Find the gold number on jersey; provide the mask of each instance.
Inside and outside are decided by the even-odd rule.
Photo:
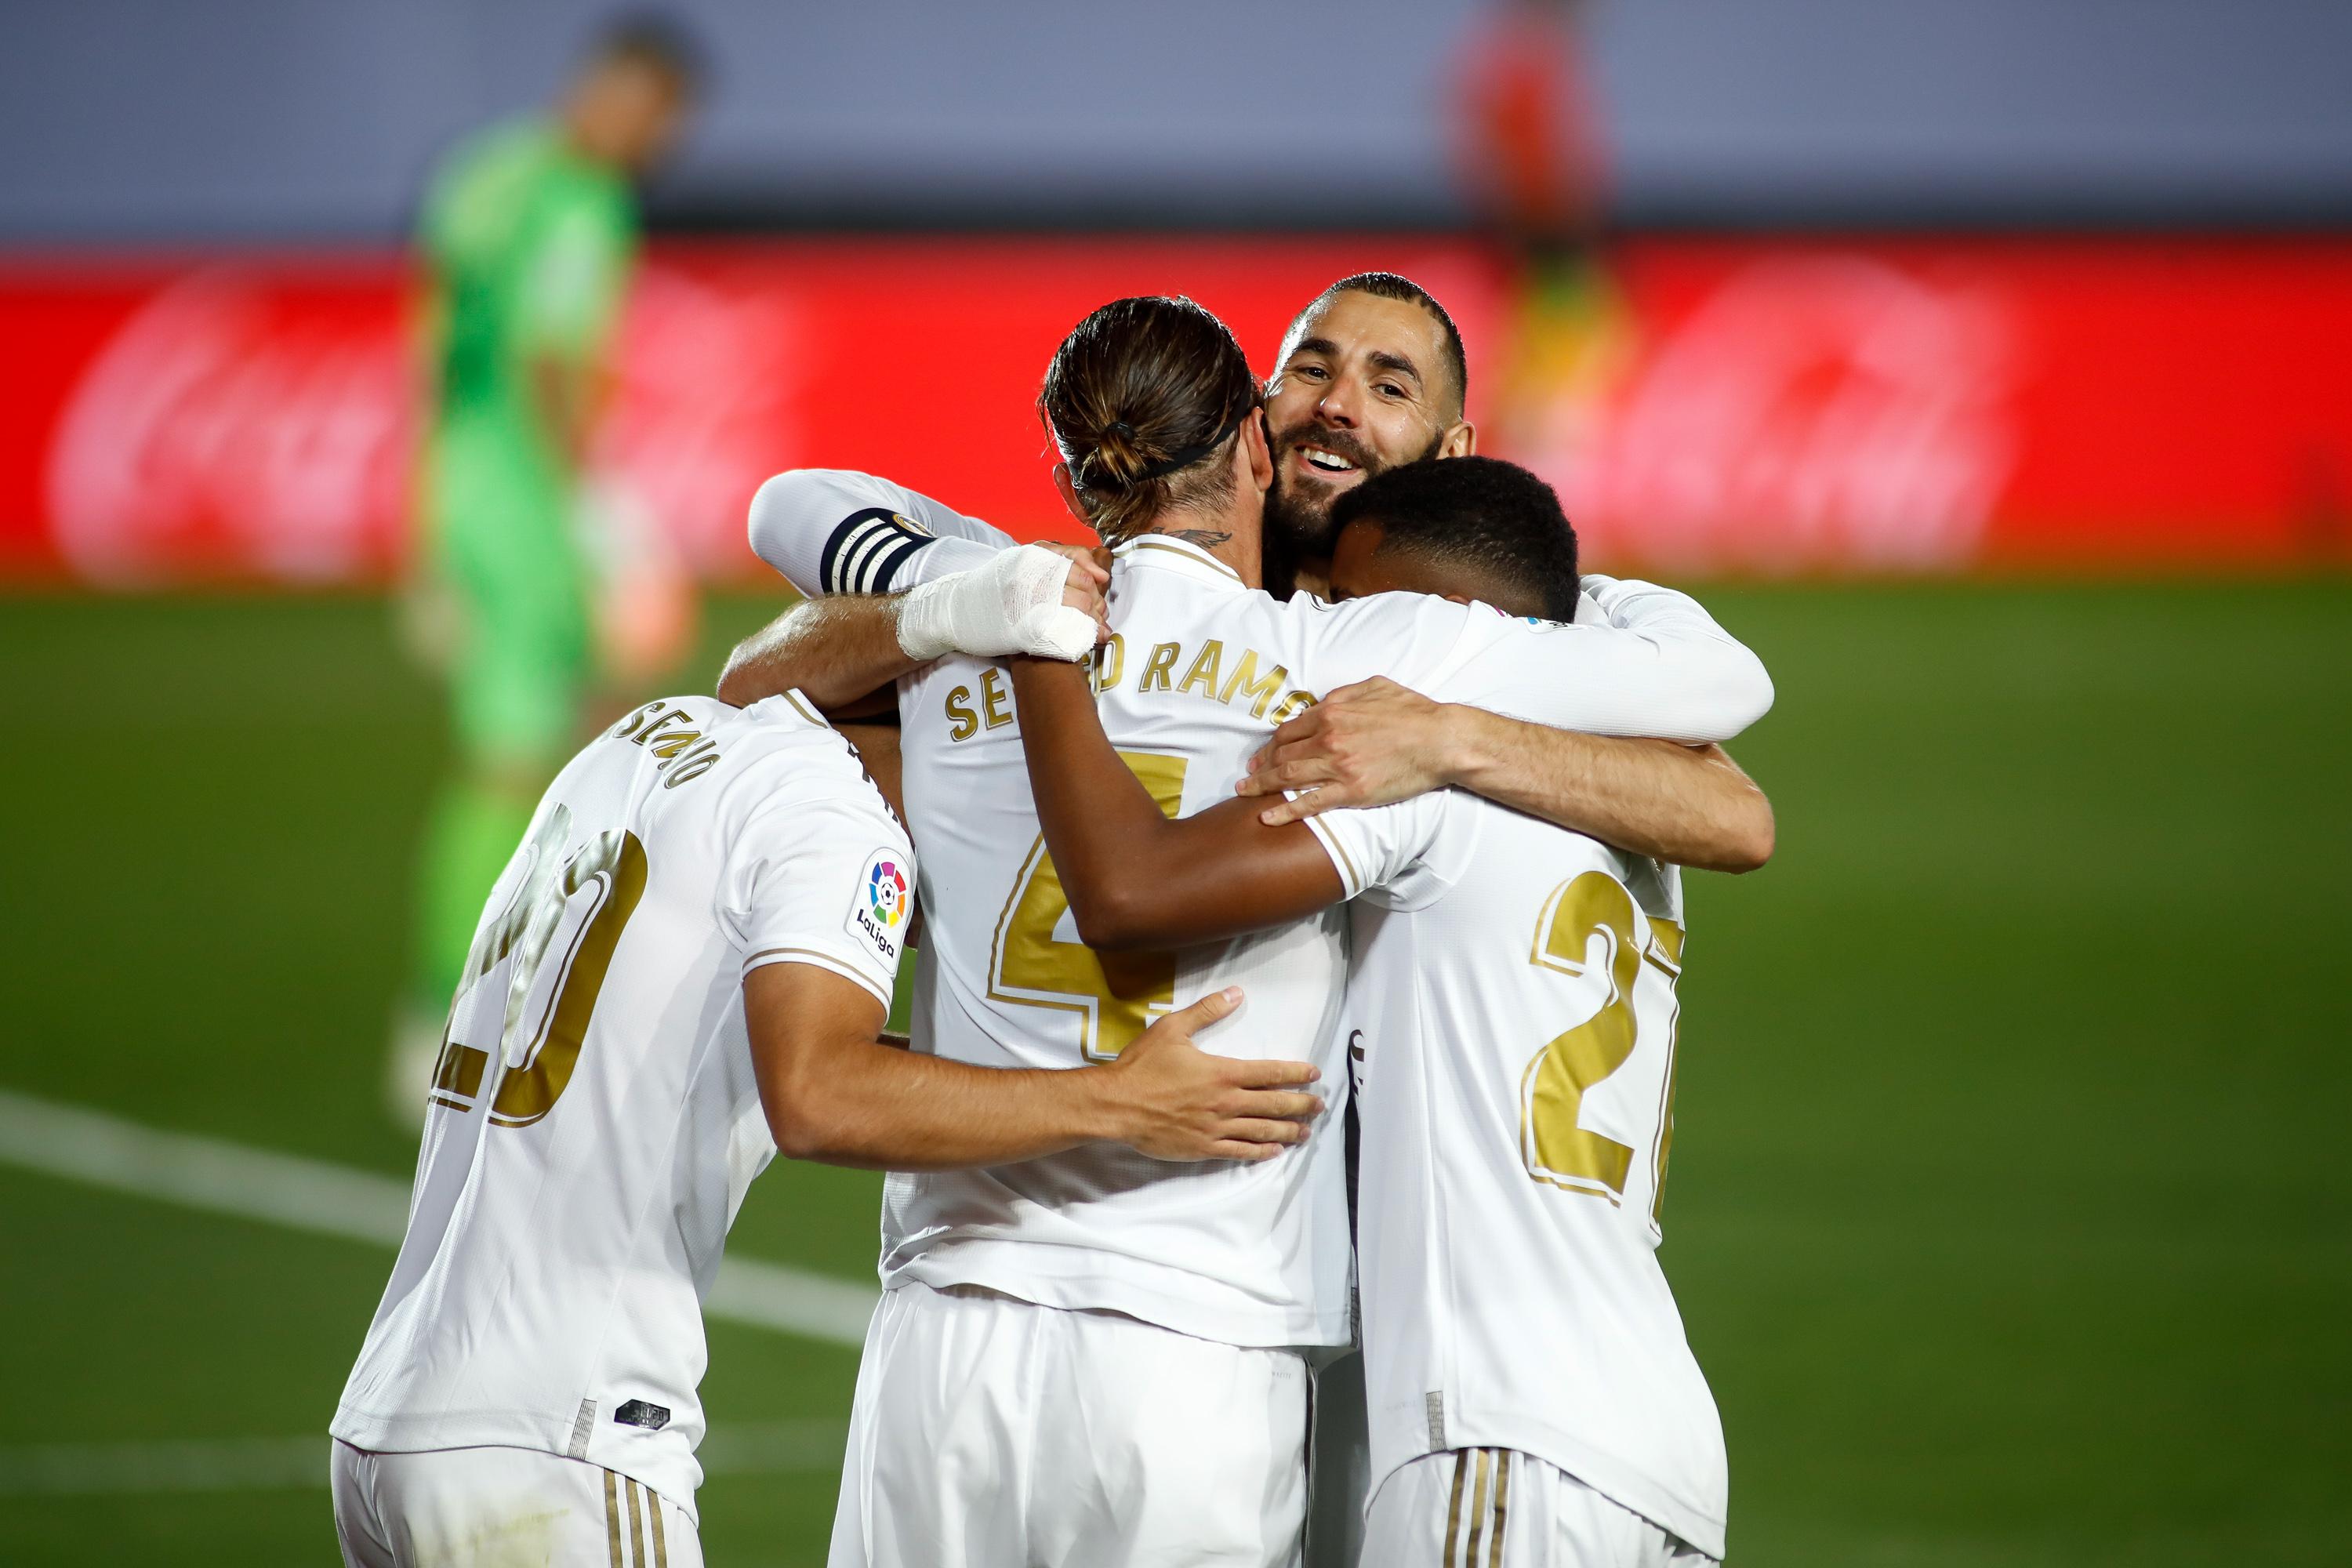
[[[644,847],[635,835],[616,828],[592,838],[557,872],[552,855],[569,833],[570,813],[559,806],[534,838],[530,871],[505,915],[478,941],[465,976],[469,984],[513,952],[499,1050],[510,1066],[500,1078],[488,1114],[493,1125],[522,1128],[546,1117],[568,1085],[616,945],[644,891],[647,870]],[[533,1037],[522,1041],[528,1001],[571,898],[601,882],[597,909],[577,931],[565,958],[561,985]],[[436,1068],[432,1100],[460,1111],[471,1109],[488,1065],[488,1052],[448,1039]]]
[[[617,943],[644,891],[648,868],[643,846],[634,834],[615,828],[589,840],[565,868],[556,895],[543,902],[550,917],[543,931],[534,921],[528,964],[519,956],[511,979],[501,1048],[510,1067],[500,1079],[489,1117],[495,1126],[528,1126],[547,1115],[567,1086]],[[567,900],[598,879],[604,883],[599,906],[577,934],[559,991],[534,1039],[520,1052],[516,1049],[528,994]]]
[[[1076,1014],[1081,1020],[1081,1056],[1089,1062],[1112,1059],[1173,1004],[1176,962],[1173,952],[1099,953],[1079,942],[1056,940],[1055,930],[1069,908],[1060,878],[1041,834],[1024,861],[996,928],[990,965],[989,994],[992,1000]],[[1119,753],[1166,816],[1174,816],[1181,807],[1187,758],[1145,752]]]
[[[1587,1021],[1554,1038],[1528,1062],[1521,1079],[1521,1153],[1531,1177],[1570,1191],[1619,1201],[1624,1192],[1633,1148],[1579,1124],[1584,1094],[1621,1068],[1635,1048],[1637,1032],[1633,994],[1645,952],[1635,942],[1635,905],[1625,886],[1601,871],[1587,871],[1556,888],[1538,921],[1531,959],[1534,965],[1575,976],[1587,975],[1596,940],[1604,945],[1599,962],[1610,989],[1601,1007]],[[1652,958],[1670,980],[1678,977],[1683,929],[1663,919],[1653,921]],[[1671,1035],[1654,1148],[1654,1179],[1662,1189],[1672,1122],[1673,1066]]]

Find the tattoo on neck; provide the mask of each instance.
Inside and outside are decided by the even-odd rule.
[[[1231,540],[1233,536],[1231,532],[1195,529],[1167,530],[1171,536],[1187,541],[1205,550],[1213,550]]]

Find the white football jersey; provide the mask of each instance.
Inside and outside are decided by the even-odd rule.
[[[1759,715],[1770,698],[1759,664],[1685,597],[1635,584],[1622,595],[1642,630],[1530,623],[1419,595],[1387,595],[1335,607],[1304,595],[1286,605],[1253,589],[1203,549],[1153,534],[1118,547],[1109,597],[1114,639],[1097,661],[1104,727],[1167,812],[1182,815],[1226,799],[1270,729],[1334,688],[1381,673],[1430,694],[1562,725],[1724,739]],[[1097,955],[1080,943],[1034,815],[1007,674],[990,661],[950,657],[900,683],[906,809],[921,847],[928,935],[917,963],[913,1031],[918,1049],[990,1067],[1066,1068],[1111,1059],[1156,1017],[1228,984],[1246,991],[1244,1007],[1202,1043],[1230,1057],[1312,1059],[1336,1092],[1344,1063],[1333,1028],[1345,984],[1344,917],[1337,911],[1265,933],[1182,952]],[[1049,1306],[1118,1310],[1180,1331],[1240,1345],[1341,1344],[1351,1336],[1342,1141],[1335,1124],[1264,1164],[1169,1163],[1103,1144],[991,1170],[891,1174],[885,1188],[883,1279],[980,1286]],[[835,552],[908,548],[910,519],[936,531],[937,504],[863,476],[856,514],[802,521],[798,535],[832,533]]]
[[[1670,1142],[1683,924],[1679,871],[1459,792],[1444,791],[1378,810],[1326,814],[1327,838],[1345,849],[1354,954],[1344,1022],[1361,1127],[1358,1245],[1373,1488],[1416,1457],[1450,1448],[1496,1447],[1533,1453],[1717,1559],[1723,1556],[1727,1472],[1720,1421],[1654,1253]]]
[[[705,1426],[696,1390],[707,1361],[700,1308],[746,1187],[775,1153],[753,1075],[741,998],[744,975],[768,963],[805,963],[846,977],[887,1005],[910,912],[915,865],[906,836],[844,739],[790,693],[740,711],[701,696],[650,702],[584,748],[557,777],[486,906],[437,1065],[405,1240],[331,1430],[346,1443],[380,1453],[510,1445],[567,1456],[628,1475],[690,1510],[700,1471],[693,1455]]]

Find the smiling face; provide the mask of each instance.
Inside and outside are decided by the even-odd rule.
[[[1270,543],[1277,537],[1300,560],[1326,559],[1331,552],[1330,507],[1339,495],[1372,474],[1427,457],[1462,455],[1475,449],[1475,434],[1462,417],[1462,392],[1452,369],[1444,329],[1422,304],[1346,289],[1316,302],[1294,324],[1266,392],[1265,408],[1276,477],[1266,509]]]

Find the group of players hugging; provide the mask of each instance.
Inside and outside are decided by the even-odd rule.
[[[1222,321],[1186,299],[1124,298],[1094,311],[1055,353],[1040,398],[1063,500],[1103,550],[1028,545],[877,476],[823,469],[777,475],[751,505],[752,548],[810,597],[736,648],[714,697],[647,702],[584,747],[549,787],[482,910],[436,1062],[407,1237],[331,1426],[335,1521],[347,1563],[697,1564],[702,1308],[745,1188],[775,1154],[884,1170],[879,1300],[865,1343],[830,1548],[835,1568],[1328,1564],[1650,1568],[1723,1558],[1727,1478],[1720,1423],[1655,1257],[1673,1122],[1685,866],[1746,870],[1771,853],[1769,804],[1720,749],[1771,705],[1762,665],[1683,594],[1579,571],[1575,535],[1548,486],[1474,449],[1462,341],[1440,303],[1405,279],[1377,272],[1339,280],[1299,312],[1263,384]],[[915,946],[910,1042],[884,1034],[902,952]]]

